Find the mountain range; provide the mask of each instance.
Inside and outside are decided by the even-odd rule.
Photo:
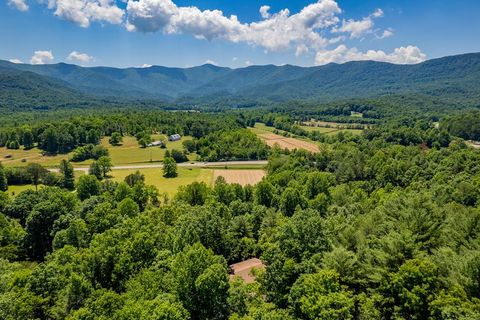
[[[20,103],[41,105],[53,100],[64,103],[74,100],[95,99],[110,99],[155,100],[172,103],[184,101],[212,102],[226,100],[245,100],[261,102],[281,102],[291,100],[300,100],[324,102],[353,98],[368,98],[372,97],[414,93],[439,98],[476,100],[480,98],[480,53],[472,53],[429,60],[415,65],[401,65],[370,61],[361,61],[310,67],[301,67],[289,65],[279,66],[269,65],[232,69],[209,64],[190,68],[175,68],[156,66],[145,68],[136,68],[84,67],[64,63],[44,65],[17,64],[0,60],[0,101],[2,105]]]

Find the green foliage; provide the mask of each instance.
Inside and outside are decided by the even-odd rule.
[[[116,146],[120,145],[123,140],[123,139],[122,135],[118,132],[114,132],[111,135],[110,139],[109,137],[109,143],[114,146]]]
[[[339,280],[339,276],[336,272],[328,270],[323,270],[314,274],[303,275],[296,281],[291,290],[290,297],[290,301],[295,314],[300,318],[305,319],[320,319],[324,320],[331,319],[353,319],[354,311],[354,300],[349,292],[342,289]]]
[[[397,115],[398,119],[383,123],[379,121],[362,135],[315,136],[321,152],[266,150],[269,160],[267,176],[255,186],[243,187],[218,178],[212,186],[197,182],[180,188],[174,199],[160,201],[158,191],[145,183],[145,177],[137,171],[119,184],[107,179],[101,182],[93,175],[81,175],[75,190],[65,190],[73,180],[72,165],[65,160],[60,164],[61,180],[49,172],[38,175],[40,183],[59,184],[63,189],[48,186],[10,196],[0,191],[0,318],[11,319],[288,319],[478,319],[480,312],[480,209],[480,153],[432,123],[435,118],[404,118]],[[86,144],[117,132],[142,137],[147,133],[183,133],[197,137],[185,147],[191,152],[201,150],[207,156],[223,153],[222,157],[233,159],[246,150],[257,148],[257,141],[243,127],[261,121],[304,135],[294,121],[307,120],[316,113],[314,105],[309,112],[296,109],[289,115],[242,108],[222,114],[141,111],[79,117],[56,122],[51,119],[0,130],[0,143],[16,140],[21,143],[30,130],[36,144],[41,136],[63,150],[62,128],[69,128],[74,141],[91,157],[96,154],[99,178],[109,173],[98,165],[105,160],[102,148]],[[384,110],[352,102],[341,106],[317,106],[324,116],[345,117],[352,111],[364,113],[363,121],[383,116]],[[251,283],[229,277],[227,264],[235,264],[250,258],[260,258],[265,268],[253,269]],[[31,181],[28,169],[7,167],[3,169],[9,185]],[[170,151],[166,162],[176,163]],[[86,129],[77,132],[69,126]]]
[[[8,188],[8,183],[6,175],[3,167],[0,162],[0,191],[6,191]]]
[[[65,160],[62,160],[59,167],[60,173],[62,176],[61,183],[62,187],[66,188],[67,189],[72,190],[74,187],[75,182],[74,169],[72,165],[69,161]]]
[[[76,187],[77,194],[80,199],[80,200],[84,200],[92,196],[100,194],[100,183],[96,177],[91,175],[85,175],[80,177]]]
[[[255,134],[245,129],[240,129],[238,130],[213,133],[198,140],[196,144],[196,150],[202,160],[207,161],[247,160],[257,160],[266,159],[268,151],[267,152],[267,147]]]
[[[175,160],[171,157],[165,157],[163,160],[163,176],[167,178],[173,178],[177,176],[177,166]]]

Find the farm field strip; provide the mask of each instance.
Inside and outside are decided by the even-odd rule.
[[[227,183],[237,183],[243,186],[250,185],[252,186],[257,184],[259,182],[264,178],[266,174],[264,170],[226,170],[216,169],[213,173],[213,179],[215,182],[217,178],[221,176],[224,178]]]
[[[276,144],[278,144],[280,148],[285,149],[291,150],[300,149],[304,149],[311,152],[320,152],[319,148],[316,144],[298,139],[294,138],[288,138],[272,133],[268,133],[264,134],[258,134],[259,137],[265,140],[266,144],[272,147]]]

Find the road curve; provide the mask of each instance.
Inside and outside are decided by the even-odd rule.
[[[262,165],[267,165],[269,161],[265,160],[250,160],[248,161],[233,161],[211,162],[192,162],[180,163],[176,165],[179,167],[206,168],[211,167],[219,167],[232,166],[239,167],[243,166]],[[163,168],[163,164],[145,164],[143,165],[127,165],[113,166],[111,170],[131,170],[140,169],[159,168]],[[74,171],[79,171],[88,172],[90,168],[86,167],[74,167]],[[60,170],[57,168],[53,169],[48,169],[53,172],[57,172]]]

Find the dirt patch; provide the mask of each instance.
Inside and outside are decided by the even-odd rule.
[[[253,269],[264,269],[265,267],[261,260],[256,258],[251,259],[247,260],[231,265],[230,266],[231,273],[230,278],[231,280],[238,276],[243,279],[247,283],[251,283],[255,282],[255,277],[251,274]]]
[[[267,134],[259,134],[260,138],[264,139],[267,144],[272,147],[276,144],[283,149],[293,150],[298,149],[303,149],[315,153],[320,151],[318,146],[316,144],[309,142],[293,138],[288,138],[272,133]]]
[[[261,170],[214,170],[214,178],[213,176],[214,182],[220,176],[224,177],[227,183],[237,183],[243,186],[250,185],[255,185],[262,180],[265,175],[265,171]]]

